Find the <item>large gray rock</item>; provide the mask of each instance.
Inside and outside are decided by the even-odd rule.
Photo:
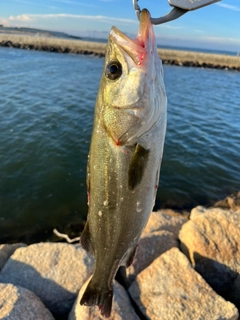
[[[192,264],[217,293],[221,294],[225,299],[233,302],[240,310],[240,211],[235,211],[225,210],[218,208],[207,209],[202,207],[193,208],[190,219],[182,228],[179,235],[182,249],[189,258]]]
[[[54,320],[54,318],[49,311],[35,294],[28,290],[21,287],[17,287],[11,284],[0,284],[0,319],[9,320]]]
[[[14,252],[17,249],[21,247],[26,247],[27,245],[22,243],[19,243],[15,244],[4,244],[0,245],[0,270],[1,270],[9,258]]]
[[[177,248],[173,248],[162,254],[159,258],[155,259],[153,263],[139,274],[129,289],[129,293],[147,319],[156,320],[167,320],[171,319],[178,320],[187,320],[191,319],[198,320],[202,319],[207,320],[233,320],[238,319],[238,311],[232,303],[225,301],[222,297],[218,296],[198,273],[194,270],[186,257]]]
[[[172,211],[173,210],[166,210],[168,209],[160,211],[154,212],[151,213],[151,214],[148,222],[143,232],[143,234],[147,234],[151,232],[163,230],[168,231],[174,234],[177,239],[178,237],[178,233],[182,226],[187,220],[186,216],[183,216]]]
[[[165,209],[157,212],[152,212],[150,216],[149,220],[146,226],[140,239],[139,243],[133,263],[126,269],[122,267],[120,269],[120,274],[125,286],[129,287],[134,280],[137,274],[139,273],[152,263],[155,258],[156,258],[166,251],[173,247],[178,247],[178,234],[181,227],[187,220],[186,216],[184,216],[176,212],[169,209]]]
[[[15,285],[24,287],[35,293],[51,311],[55,315],[61,315],[68,314],[77,296],[79,290],[86,280],[91,274],[93,270],[93,259],[80,246],[76,246],[64,243],[40,243],[31,245],[25,248],[21,248],[17,249],[4,266],[0,274],[0,282],[5,283],[11,283]]]
[[[123,287],[115,281],[113,287],[114,291],[112,309],[111,316],[107,319],[111,320],[139,320],[139,318],[135,312],[132,306],[129,298],[127,293]],[[80,306],[80,301],[83,294],[89,281],[87,281],[82,288],[69,315],[68,320],[105,320],[105,318],[101,315],[99,310],[97,306],[93,307]]]
[[[129,287],[134,280],[137,275],[138,274],[147,267],[159,256],[166,251],[174,247],[178,247],[178,243],[175,236],[172,232],[166,231],[157,231],[146,234],[145,232],[140,239],[136,254],[132,264],[126,269],[121,267],[120,271],[126,286]]]

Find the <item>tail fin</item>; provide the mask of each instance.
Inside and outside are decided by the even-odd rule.
[[[81,299],[80,303],[81,305],[90,306],[98,305],[102,315],[106,317],[106,318],[110,317],[112,305],[113,291],[113,290],[106,290],[93,286],[92,281],[90,281]]]

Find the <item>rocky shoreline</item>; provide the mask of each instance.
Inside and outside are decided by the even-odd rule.
[[[137,253],[132,265],[127,269],[120,270],[114,283],[114,296],[111,320],[136,320],[140,319],[163,320],[175,319],[180,320],[199,319],[212,320],[239,320],[240,299],[240,191],[237,195],[228,197],[211,208],[207,208],[199,206],[193,209],[188,217],[182,215],[167,209],[152,213],[140,240]],[[33,244],[28,246],[22,243],[0,245],[0,319],[13,320],[19,319],[30,320],[85,320],[89,319],[104,320],[97,307],[89,307],[80,306],[79,301],[94,267],[94,259],[84,251],[79,244],[75,245],[61,242],[57,243],[46,242]]]
[[[12,35],[2,34],[0,37],[0,46],[6,47],[10,47],[29,50],[37,50],[64,53],[69,53],[89,55],[104,57],[105,53],[106,44],[102,43],[78,40],[71,40],[58,38],[48,37],[25,36],[21,35]],[[158,49],[159,56],[162,58],[163,64],[183,66],[187,66],[205,68],[210,68],[240,71],[240,57],[234,56],[215,54],[211,54],[187,51],[174,50],[162,49]]]

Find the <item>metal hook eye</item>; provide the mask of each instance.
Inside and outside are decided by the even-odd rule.
[[[195,1],[175,0],[168,0],[169,4],[174,7],[173,8],[168,14],[162,17],[158,18],[151,18],[151,23],[155,25],[157,25],[174,20],[178,18],[184,14],[189,11],[195,10],[203,7],[217,2],[222,0],[200,0],[193,2]],[[138,4],[138,0],[133,0],[133,4],[134,8],[139,21],[141,10]]]
[[[152,24],[155,25],[163,24],[163,23],[174,20],[178,18],[187,12],[188,10],[183,9],[175,7],[168,13],[168,14],[162,17],[158,18],[150,18]],[[140,17],[141,10],[138,4],[138,0],[133,0],[133,4],[135,12],[139,21]]]

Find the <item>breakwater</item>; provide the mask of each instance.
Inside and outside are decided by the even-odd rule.
[[[73,40],[49,37],[26,36],[22,35],[4,35],[0,35],[0,46],[17,48],[31,50],[37,50],[64,53],[69,53],[100,56],[98,57],[104,57],[105,53],[106,44],[102,43],[78,40]],[[164,49],[158,49],[159,54],[164,64],[173,65],[220,69],[227,70],[233,70],[240,71],[240,57],[236,56],[195,52],[187,51]]]

